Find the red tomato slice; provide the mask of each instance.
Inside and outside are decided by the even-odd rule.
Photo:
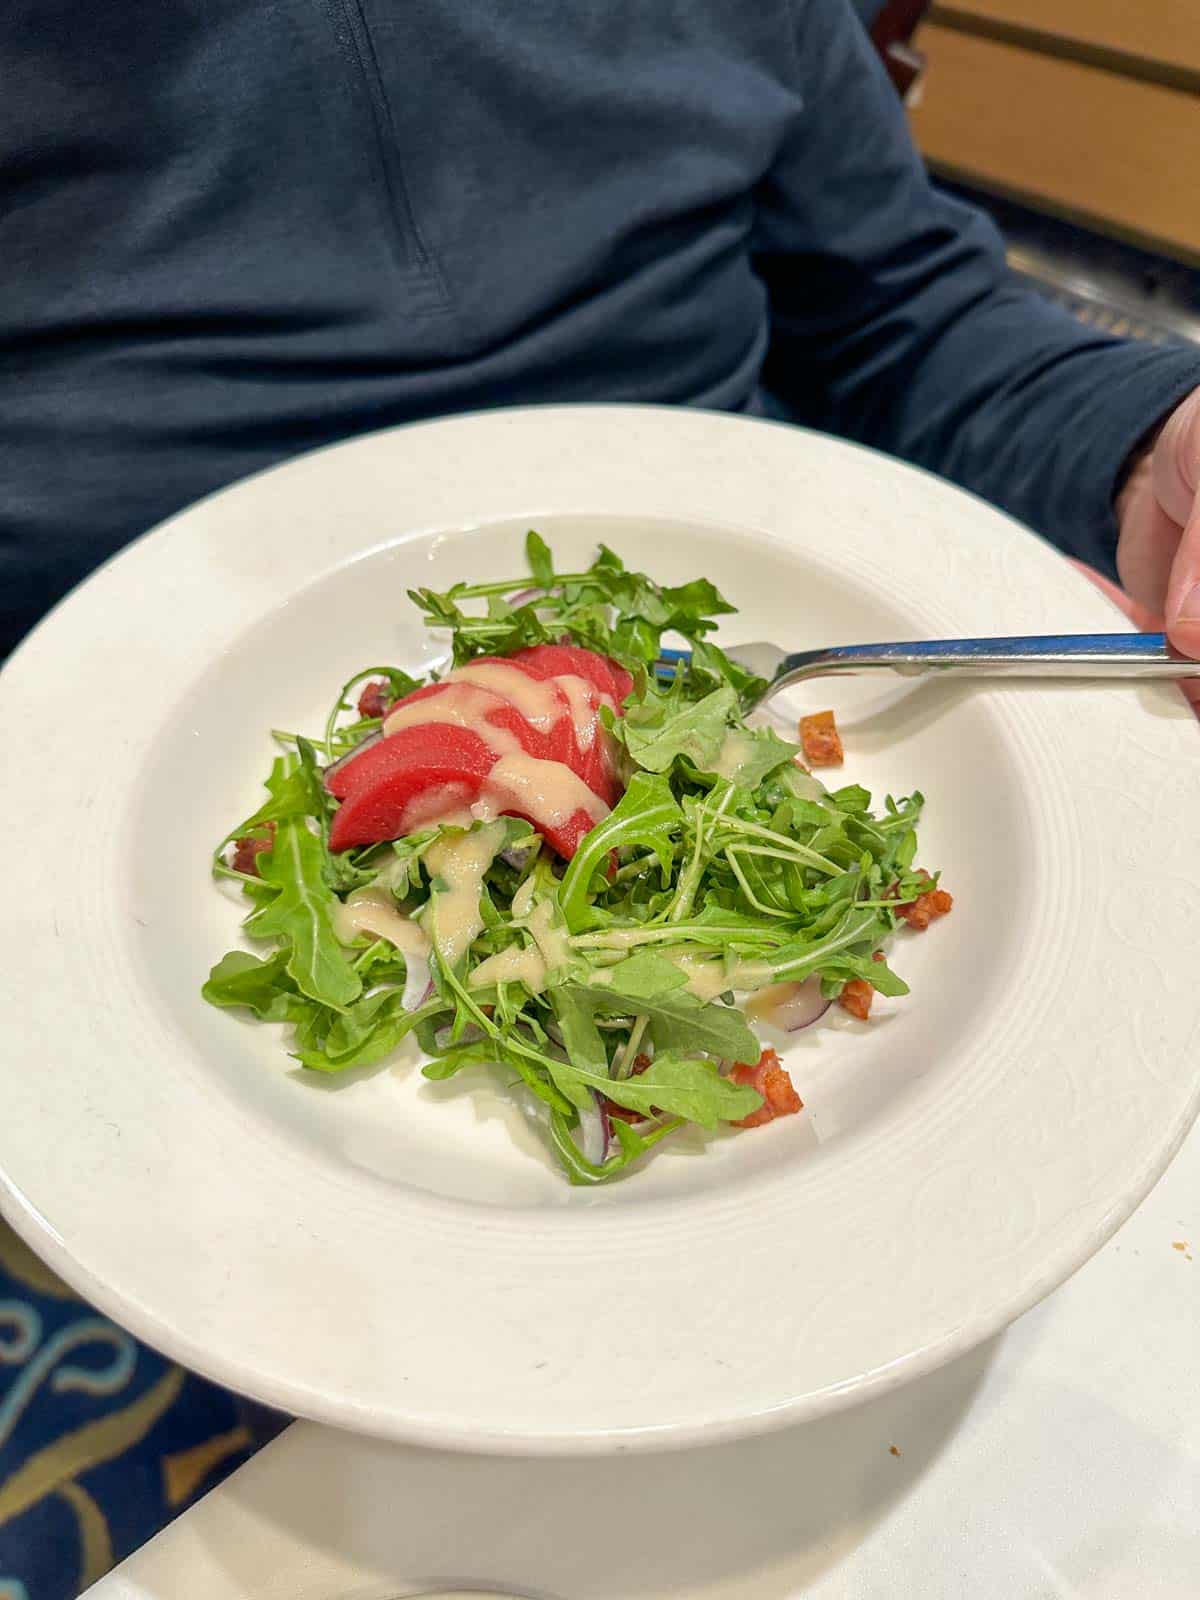
[[[600,692],[613,700],[618,708],[632,688],[632,678],[621,666],[610,658],[579,646],[559,644],[540,644],[520,649],[504,659],[538,679],[567,675],[578,676],[593,684]]]
[[[329,848],[335,852],[400,836],[409,805],[429,790],[458,785],[465,804],[476,798],[496,759],[495,752],[475,732],[449,724],[428,724],[405,729],[370,746],[336,772],[326,786],[342,802],[334,816],[330,831]]]
[[[541,827],[540,831],[557,854],[565,860],[570,860],[576,852],[583,838],[593,825],[591,817],[585,811],[579,810],[568,821],[559,827]],[[514,811],[506,814],[519,815],[522,813]],[[539,826],[533,819],[529,819],[535,827]]]
[[[331,824],[330,847],[336,851],[397,837],[432,820],[437,813],[476,801],[499,755],[480,733],[454,723],[429,722],[399,728],[343,764],[327,780],[327,789],[342,802]],[[486,723],[511,734],[522,751],[541,760],[556,760],[577,774],[610,807],[619,797],[620,787],[613,743],[600,726],[586,749],[578,741],[566,696],[560,693],[564,710],[547,735],[532,727],[513,702],[486,688],[470,685],[475,705],[483,704]],[[541,681],[572,674],[589,685],[591,703],[597,708],[603,699],[620,703],[633,682],[619,665],[592,651],[569,645],[540,645],[504,658],[476,658],[510,665]],[[541,828],[549,844],[563,857],[572,857],[592,820],[581,808],[561,826]],[[421,687],[389,708],[389,715],[400,707],[444,695],[454,686],[453,681]],[[514,806],[504,814],[525,815]]]
[[[471,697],[476,704],[486,703],[488,708],[484,714],[488,722],[513,734],[527,754],[544,759],[563,759],[552,752],[550,740],[527,721],[513,703],[494,691],[475,685],[470,685]],[[438,697],[454,686],[453,682],[442,682],[421,687],[389,707],[388,716],[401,708],[428,699]]]

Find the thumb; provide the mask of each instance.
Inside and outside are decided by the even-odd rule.
[[[1110,599],[1141,632],[1162,632],[1163,622],[1155,613],[1131,598],[1127,593],[1096,570],[1077,560],[1072,560],[1070,564]],[[1179,688],[1200,719],[1200,678],[1180,679]]]
[[[1182,653],[1194,657],[1200,657],[1200,495],[1196,495],[1173,563],[1167,592],[1166,615],[1167,632],[1172,644]]]
[[[1155,496],[1165,513],[1182,527],[1182,534],[1171,565],[1166,594],[1165,612],[1167,631],[1174,646],[1185,654],[1200,657],[1200,389],[1179,408],[1168,423],[1154,453],[1153,474]]]

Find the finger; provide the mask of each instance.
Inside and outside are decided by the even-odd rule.
[[[1150,462],[1153,491],[1158,502],[1173,522],[1181,528],[1193,513],[1195,498],[1200,489],[1200,389],[1196,389],[1169,417],[1162,430],[1152,454]]]
[[[1163,619],[1150,610],[1136,602],[1117,585],[1098,571],[1079,561],[1072,559],[1071,564],[1103,593],[1142,632],[1163,632]],[[1179,681],[1179,687],[1200,720],[1200,679],[1184,679]]]
[[[1195,498],[1171,568],[1166,597],[1167,632],[1173,645],[1185,654],[1200,658],[1200,493]]]
[[[1200,390],[1196,390],[1167,422],[1153,455],[1152,472],[1155,495],[1165,514],[1182,527],[1182,535],[1170,569],[1165,605],[1168,633],[1174,646],[1189,655],[1200,656]]]
[[[1117,567],[1124,590],[1140,605],[1157,614],[1161,612],[1180,542],[1182,522],[1175,522],[1163,508],[1155,494],[1148,463],[1147,468],[1132,485],[1123,509],[1122,533],[1117,552]]]

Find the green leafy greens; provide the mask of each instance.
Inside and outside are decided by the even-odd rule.
[[[619,1176],[685,1123],[709,1130],[750,1117],[763,1103],[758,1091],[728,1075],[731,1062],[757,1063],[760,1046],[734,994],[815,977],[830,998],[856,979],[889,996],[908,992],[882,957],[903,905],[937,884],[914,866],[922,796],[887,801],[875,815],[868,792],[853,784],[830,793],[797,763],[798,746],[743,719],[766,686],[730,660],[710,637],[730,607],[707,579],[667,587],[629,569],[604,545],[586,572],[558,573],[546,542],[531,531],[526,544],[529,577],[410,593],[432,629],[447,632],[454,663],[564,639],[619,660],[635,681],[621,714],[601,717],[625,764],[626,792],[564,866],[527,823],[514,819],[429,827],[395,841],[334,854],[327,843],[335,807],[321,770],[378,731],[382,717],[361,712],[353,691],[370,680],[393,701],[419,685],[399,667],[369,667],[341,687],[318,741],[281,731],[264,803],[219,843],[212,868],[251,900],[244,932],[266,952],[232,951],[216,964],[202,990],[207,1001],[292,1028],[294,1057],[307,1069],[331,1075],[380,1063],[411,1033],[428,1058],[423,1073],[435,1081],[482,1069],[503,1071],[539,1106],[548,1144],[572,1184],[597,1184]],[[665,640],[691,647],[671,672],[658,665]],[[367,898],[375,919],[349,916]]]

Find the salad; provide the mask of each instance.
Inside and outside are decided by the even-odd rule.
[[[859,785],[828,789],[808,768],[842,759],[831,714],[804,719],[802,747],[746,720],[765,688],[712,642],[717,617],[734,611],[706,578],[668,587],[630,570],[605,546],[586,572],[559,573],[542,538],[527,535],[528,577],[409,593],[431,627],[447,635],[452,665],[423,683],[396,666],[368,666],[342,686],[320,736],[274,731],[281,748],[266,780],[267,800],[216,846],[212,869],[251,902],[243,930],[261,953],[233,950],[216,964],[202,990],[207,1001],[291,1026],[292,1055],[310,1071],[332,1074],[379,1063],[414,1033],[430,1080],[498,1069],[526,1105],[572,1184],[601,1184],[622,1175],[682,1126],[752,1128],[803,1108],[777,1053],[759,1046],[756,1021],[791,1030],[812,1024],[833,1001],[866,1020],[874,994],[907,994],[884,952],[901,923],[922,929],[952,903],[935,878],[915,865],[922,796],[886,800],[877,813]],[[690,655],[665,668],[660,655],[665,637],[687,641]]]

